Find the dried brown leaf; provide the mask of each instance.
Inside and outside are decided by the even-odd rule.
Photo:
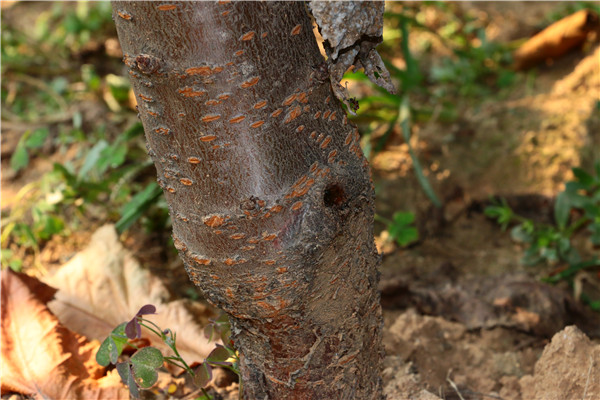
[[[55,300],[48,305],[66,327],[91,339],[103,341],[116,326],[131,319],[144,304],[154,304],[158,314],[144,316],[164,329],[168,328],[177,333],[177,347],[182,357],[189,363],[202,362],[214,347],[203,335],[203,325],[207,323],[212,311],[206,306],[181,300],[169,301],[170,295],[166,287],[158,277],[143,269],[129,251],[123,247],[119,241],[113,225],[106,225],[95,232],[88,247],[79,253],[57,271],[54,275],[44,278],[46,282],[59,289]],[[144,329],[141,335],[150,340],[151,344],[166,352],[170,350],[154,335]],[[194,308],[193,312],[188,310]]]
[[[516,69],[527,69],[547,59],[554,59],[563,55],[569,51],[584,42],[591,31],[598,30],[600,24],[598,15],[594,12],[590,10],[581,10],[554,23],[539,33],[528,40],[516,50],[513,56]]]
[[[6,270],[1,273],[1,310],[2,322],[0,348],[2,362],[1,393],[13,391],[42,398],[63,399],[71,398],[86,399],[108,398],[115,399],[129,399],[128,391],[121,385],[118,376],[111,374],[102,378],[103,370],[93,361],[99,344],[91,342],[65,328],[49,310],[45,303],[50,299],[53,289],[28,276]]]

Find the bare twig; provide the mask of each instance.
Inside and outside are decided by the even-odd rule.
[[[451,376],[452,369],[450,369],[447,374],[447,381],[450,385],[455,391],[461,400],[465,400],[458,389],[457,385],[450,379],[450,374]]]

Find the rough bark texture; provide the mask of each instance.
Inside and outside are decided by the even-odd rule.
[[[173,220],[173,237],[190,277],[210,302],[230,314],[234,341],[240,353],[246,399],[381,399],[380,371],[382,318],[377,287],[378,256],[373,243],[372,222],[374,209],[373,194],[367,163],[358,144],[358,130],[349,122],[318,67],[323,61],[312,33],[311,22],[303,2],[218,2],[113,2],[114,17],[146,133],[149,152],[156,165],[159,184],[163,187]]]

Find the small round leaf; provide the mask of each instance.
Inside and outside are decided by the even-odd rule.
[[[205,337],[208,341],[212,341],[213,337],[214,328],[213,324],[209,324],[207,325],[206,325],[203,332]]]
[[[204,362],[200,367],[196,369],[193,381],[196,386],[204,388],[212,379],[212,369],[208,363]]]
[[[218,345],[209,355],[206,359],[208,362],[216,364],[228,365],[232,364],[230,362],[226,362],[226,360],[230,358],[231,354],[225,347]]]
[[[130,392],[131,396],[137,399],[140,398],[139,393],[138,387],[135,381],[135,379],[132,373],[131,366],[132,365],[128,362],[117,363],[116,368],[123,382],[128,388]]]
[[[114,329],[101,345],[96,355],[96,360],[100,366],[107,366],[110,364],[116,364],[121,353],[127,342],[127,339],[124,335],[125,327],[126,323],[122,323]]]
[[[161,367],[163,364],[163,356],[159,349],[152,347],[146,347],[141,349],[132,356],[130,360],[133,366],[133,373],[140,387],[147,388],[156,383],[158,376],[156,369]]]

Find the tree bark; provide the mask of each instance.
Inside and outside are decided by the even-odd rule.
[[[359,146],[358,130],[348,121],[320,67],[323,61],[312,32],[312,23],[303,2],[138,2],[113,1],[113,13],[147,138],[149,153],[156,165],[159,185],[163,188],[173,221],[173,239],[191,279],[201,290],[208,301],[229,313],[235,345],[239,352],[245,399],[381,399],[382,393],[380,374],[382,317],[377,288],[379,259],[373,240],[374,195],[368,165]]]

